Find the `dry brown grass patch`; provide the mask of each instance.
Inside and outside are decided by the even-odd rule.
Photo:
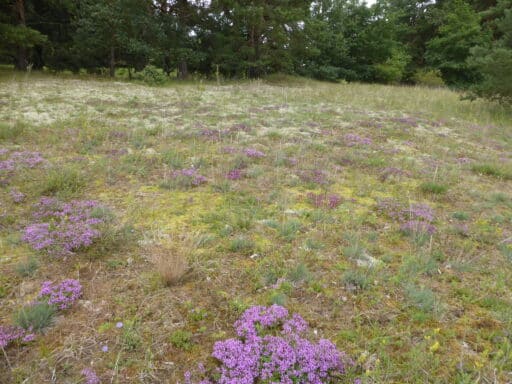
[[[190,267],[188,262],[186,249],[183,245],[178,243],[179,244],[157,244],[150,246],[148,258],[153,264],[155,268],[165,285],[170,286],[178,284],[183,281],[184,278],[190,270]]]

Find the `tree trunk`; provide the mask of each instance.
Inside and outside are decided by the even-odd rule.
[[[181,60],[178,65],[178,78],[181,79],[186,79],[188,76],[188,68],[187,63],[185,60]]]
[[[168,77],[170,74],[172,69],[171,66],[170,56],[169,55],[165,55],[163,61],[163,68],[164,72],[167,74]]]
[[[16,69],[26,71],[28,66],[27,53],[27,48],[23,46],[18,46],[16,49],[16,56],[15,67]],[[18,25],[24,26],[26,25],[25,8],[24,0],[16,0],[15,5],[15,9],[17,20]]]
[[[110,72],[109,70],[110,77],[114,78],[115,76],[115,50],[113,46],[112,46],[110,50]]]

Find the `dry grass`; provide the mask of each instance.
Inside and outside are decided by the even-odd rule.
[[[149,253],[149,261],[154,264],[154,268],[159,275],[166,286],[171,286],[176,285],[182,282],[187,273],[190,269],[185,248],[183,244],[177,243],[173,244],[159,244],[151,246]]]

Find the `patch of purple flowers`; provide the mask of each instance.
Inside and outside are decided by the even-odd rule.
[[[234,338],[216,342],[214,346],[212,356],[217,360],[218,366],[208,373],[201,364],[198,370],[199,384],[234,384],[275,383],[292,384],[297,383],[320,384],[340,382],[340,377],[346,373],[346,364],[350,362],[343,352],[338,351],[335,345],[330,340],[322,339],[315,343],[303,338],[307,330],[307,324],[302,317],[297,314],[290,316],[286,308],[277,305],[273,305],[269,307],[257,306],[248,309],[234,325],[238,338]],[[185,383],[190,384],[194,383],[191,372],[186,372],[185,377]]]
[[[198,186],[202,184],[207,182],[207,178],[199,173],[197,169],[192,167],[192,168],[177,170],[172,173],[172,178],[176,181],[178,185],[186,187],[189,186]]]
[[[419,119],[410,116],[407,116],[403,117],[391,118],[390,121],[399,124],[409,127],[414,128],[419,126]]]
[[[224,153],[232,154],[238,151],[237,150],[235,147],[227,146],[223,146],[225,147],[222,147],[221,151]]]
[[[380,178],[383,182],[391,178],[410,177],[411,177],[411,173],[408,171],[395,167],[387,167],[383,169],[382,169]]]
[[[381,129],[383,127],[383,123],[379,120],[363,120],[358,122],[358,125],[362,127],[371,128]]]
[[[466,157],[458,157],[457,159],[456,157],[456,162],[460,165],[468,164],[472,162],[472,160],[470,158]]]
[[[244,150],[244,154],[248,157],[253,158],[261,158],[265,157],[265,154],[263,152],[253,148],[248,148]]]
[[[95,371],[91,368],[84,368],[81,372],[82,376],[83,375],[85,382],[85,384],[100,384],[101,381],[100,380]]]
[[[29,342],[33,340],[35,336],[34,334],[20,327],[12,326],[0,326],[0,348],[4,349],[14,342]]]
[[[21,151],[23,152],[13,152],[9,158],[14,161],[18,166],[24,166],[29,168],[33,168],[45,162],[45,160],[39,152]]]
[[[94,209],[100,206],[96,201],[85,201],[77,200],[66,203],[61,202],[56,199],[52,198],[43,197],[36,206],[36,212],[33,214],[37,221],[27,226],[24,231],[23,240],[29,244],[34,250],[43,251],[57,256],[74,254],[74,251],[91,245],[95,240],[101,236],[101,232],[97,227],[105,221],[101,218],[93,217]]]
[[[17,151],[10,154],[8,158],[0,162],[0,170],[12,171],[18,168],[26,167],[29,168],[34,168],[40,164],[45,162],[45,160],[39,152],[22,151],[22,152]],[[8,152],[4,152],[4,154]]]
[[[378,210],[393,219],[399,222],[401,230],[408,233],[426,233],[431,235],[436,232],[436,227],[432,224],[435,219],[434,211],[428,204],[416,203],[405,206],[399,202],[393,199],[385,199],[378,202]]]
[[[410,234],[426,234],[433,235],[436,231],[436,227],[428,222],[423,221],[419,220],[409,220],[401,225],[400,229],[404,232]]]
[[[78,280],[72,279],[66,279],[59,284],[55,284],[50,281],[43,282],[38,298],[43,298],[49,305],[54,305],[61,310],[68,309],[82,296],[82,287]]]
[[[316,170],[303,170],[298,172],[298,176],[303,182],[324,185],[329,183],[327,171],[319,169],[314,169]]]
[[[220,140],[225,133],[224,131],[220,130],[206,128],[206,129],[201,130],[200,135],[203,137],[213,141]]]
[[[3,184],[8,184],[10,178],[16,170],[24,168],[34,168],[40,165],[46,161],[39,152],[21,151],[13,152],[3,160],[0,160],[0,176],[3,176],[0,180]],[[5,149],[1,149],[0,156],[8,155],[9,150]]]
[[[370,145],[372,144],[372,140],[370,138],[364,137],[361,136],[356,134],[350,133],[349,133],[344,136],[345,144],[350,147],[355,146],[359,146],[357,145],[364,146]]]
[[[231,170],[227,173],[226,178],[230,180],[236,180],[241,179],[244,175],[244,171],[240,169],[235,169]]]
[[[17,190],[14,189],[9,192],[11,198],[15,203],[19,203],[23,202],[26,197],[27,196],[23,193]]]
[[[233,135],[238,133],[243,132],[247,133],[251,131],[251,128],[247,125],[243,123],[238,123],[240,124],[235,124],[228,128],[224,129],[215,129],[205,128],[200,131],[200,136],[213,141],[217,141],[222,140],[223,137]]]
[[[326,208],[333,209],[337,207],[341,204],[342,200],[341,196],[337,194],[323,194],[307,193],[307,197],[311,204],[312,204],[317,208]]]

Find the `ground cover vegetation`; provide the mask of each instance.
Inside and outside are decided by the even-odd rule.
[[[460,101],[460,94],[445,88],[319,82],[302,78],[276,82],[275,78],[224,84],[201,82],[156,87],[140,84],[7,71],[0,78],[0,383],[271,383],[504,383],[512,381],[512,188],[511,111],[504,105],[482,101]]]

